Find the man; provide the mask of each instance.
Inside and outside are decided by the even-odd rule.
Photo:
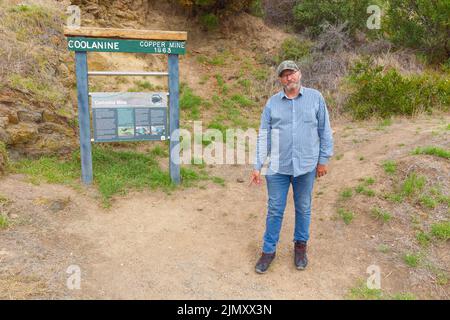
[[[333,141],[328,112],[324,99],[319,91],[301,86],[301,71],[294,61],[284,61],[277,67],[277,73],[283,89],[268,100],[261,117],[261,124],[258,136],[255,165],[250,180],[250,184],[261,185],[261,169],[267,157],[270,156],[270,162],[267,169],[266,178],[268,193],[268,206],[262,254],[255,267],[257,273],[265,273],[275,257],[277,244],[284,214],[289,187],[292,183],[295,209],[294,254],[294,262],[297,269],[304,270],[308,264],[306,250],[309,233],[312,191],[315,178],[327,174],[327,164],[333,153]]]

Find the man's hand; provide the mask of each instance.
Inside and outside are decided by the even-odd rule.
[[[250,181],[249,186],[251,186],[253,182],[254,183],[257,185],[260,185],[261,183],[261,175],[259,170],[253,170],[250,177]]]
[[[320,177],[326,174],[327,174],[327,166],[322,164],[318,164],[317,166],[316,177]]]

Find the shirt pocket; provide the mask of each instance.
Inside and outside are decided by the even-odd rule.
[[[313,107],[310,109],[304,110],[302,113],[302,121],[305,126],[307,126],[316,127],[318,121],[316,117],[316,114]]]

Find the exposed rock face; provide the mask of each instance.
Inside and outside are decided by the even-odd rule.
[[[0,152],[0,172],[2,172],[7,154],[14,158],[18,156],[37,156],[45,154],[63,154],[77,148],[76,103],[76,94],[74,94],[75,77],[73,67],[73,56],[66,48],[66,44],[62,29],[64,22],[64,4],[56,3],[52,4],[44,3],[42,7],[38,6],[28,11],[24,10],[12,10],[15,4],[0,2],[0,42],[4,43],[0,48],[0,148],[4,153]],[[26,21],[21,24],[22,19]]]
[[[60,115],[50,109],[50,106],[44,106],[34,105],[30,102],[19,100],[14,102],[11,97],[6,94],[0,94],[0,142],[15,154],[29,156],[37,156],[45,154],[64,154],[72,150],[77,147],[76,128],[69,125],[68,118]],[[0,166],[2,163],[2,159],[0,154]],[[18,96],[14,93],[15,98]]]

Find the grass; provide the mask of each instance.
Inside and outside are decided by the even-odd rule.
[[[252,71],[252,74],[255,79],[261,81],[266,81],[269,75],[269,71],[266,69],[260,68]]]
[[[416,239],[422,247],[428,247],[428,246],[430,243],[431,239],[430,235],[422,231],[420,231],[416,233]]]
[[[367,185],[373,185],[375,183],[375,179],[371,177],[368,177],[364,179],[363,182]]]
[[[362,185],[358,185],[355,189],[356,192],[360,194],[363,194],[367,196],[371,197],[375,196],[375,191],[371,189],[366,187],[365,185],[361,184]]]
[[[94,183],[101,195],[104,207],[109,207],[111,198],[115,195],[120,194],[125,194],[130,190],[142,190],[146,188],[153,189],[160,188],[168,192],[176,187],[171,182],[169,173],[161,169],[153,154],[144,154],[132,151],[117,151],[106,147],[94,146],[93,151],[93,161]],[[62,160],[55,157],[45,157],[35,160],[26,159],[13,164],[13,170],[17,172],[29,175],[33,183],[45,182],[65,184],[75,186],[79,185],[79,180],[81,173],[80,157],[79,151],[75,151],[70,159]],[[203,174],[191,169],[181,167],[182,186],[190,186],[196,181],[208,179],[207,175]]]
[[[133,87],[128,89],[128,92],[134,92],[153,91],[160,91],[164,89],[160,86],[156,86],[149,82],[150,81],[142,80],[136,80],[138,81],[134,81],[134,85]]]
[[[53,87],[47,83],[30,76],[28,77],[24,77],[18,74],[12,74],[9,78],[9,83],[11,87],[15,89],[31,95],[39,101],[44,102],[60,103],[64,101],[64,95]]]
[[[352,197],[353,193],[352,189],[351,188],[347,188],[343,190],[340,195],[342,199],[348,199]]]
[[[373,207],[371,211],[373,217],[377,219],[377,220],[381,220],[386,223],[387,222],[389,222],[392,218],[392,214],[389,212],[377,207]]]
[[[377,248],[377,250],[383,253],[387,253],[390,252],[390,247],[388,245],[384,244],[380,244]]]
[[[1,214],[0,215],[0,229],[6,229],[9,225],[9,221],[7,217]]]
[[[369,289],[366,284],[364,280],[359,280],[357,286],[350,289],[348,294],[347,294],[346,298],[352,300],[415,300],[417,299],[415,295],[411,293],[405,292],[391,294],[386,294],[380,289]]]
[[[384,130],[388,127],[392,125],[393,122],[391,118],[387,118],[380,121],[375,128],[375,130],[380,131]]]
[[[447,273],[441,271],[436,273],[436,283],[443,286],[448,284],[449,280],[449,275],[448,277]]]
[[[339,208],[338,211],[339,216],[341,217],[346,225],[349,225],[352,221],[354,218],[354,213],[351,211],[347,210],[343,208]]]
[[[427,208],[432,209],[436,207],[438,202],[445,201],[442,196],[442,194],[436,195],[435,193],[435,197],[423,193],[426,182],[426,177],[418,175],[414,172],[411,172],[401,184],[394,193],[388,193],[384,195],[385,199],[394,202],[399,203],[403,201],[406,196],[411,199],[414,198],[419,197],[417,201],[422,205]],[[436,190],[436,188],[429,190]]]
[[[246,93],[249,93],[252,85],[252,83],[250,79],[239,79],[237,82],[238,85],[242,88],[243,88]]]
[[[225,82],[222,76],[223,75],[217,74],[214,76],[216,80],[219,87],[220,92],[223,94],[227,94],[229,90],[229,88],[227,84]]]
[[[403,196],[401,194],[395,193],[389,193],[385,195],[385,199],[390,200],[388,201],[399,203],[403,201]]]
[[[396,161],[388,160],[384,162],[383,161],[383,166],[385,173],[390,174],[394,174],[396,172],[397,166],[395,162]]]
[[[431,225],[431,235],[439,239],[446,241],[450,239],[450,221],[445,221],[443,222],[435,223]]]
[[[418,266],[421,260],[421,258],[420,254],[416,253],[407,253],[403,255],[403,261],[410,267],[414,268]]]
[[[168,157],[169,155],[168,147],[167,146],[165,147],[164,148],[159,145],[157,145],[150,151],[150,155],[154,157]]]
[[[411,293],[396,293],[389,298],[392,300],[415,300],[417,299],[415,295]]]
[[[419,155],[423,154],[427,155],[431,155],[439,157],[446,159],[450,159],[450,150],[446,150],[442,148],[434,146],[428,146],[426,147],[418,147],[412,151],[413,156],[414,155]]]
[[[436,207],[437,203],[437,201],[430,196],[428,195],[423,195],[419,198],[419,202],[424,206],[430,209],[434,209]]]
[[[381,289],[369,289],[364,281],[361,280],[357,286],[353,288],[351,288],[349,294],[348,293],[348,298],[352,300],[378,300],[382,299],[382,293]]]
[[[412,196],[419,193],[423,188],[425,186],[426,178],[423,176],[418,176],[416,173],[412,172],[412,173],[408,175],[408,176],[403,183],[401,187],[401,191],[404,196]]]
[[[4,19],[4,24],[15,33],[17,40],[22,41],[32,40],[37,37],[42,37],[46,31],[54,30],[58,30],[58,23],[62,20],[54,17],[58,14],[48,7],[37,5],[20,4],[18,5],[9,7],[5,13],[7,13]]]
[[[254,105],[254,102],[248,98],[242,95],[236,94],[231,97],[231,100],[235,102],[242,107],[250,107]]]
[[[212,182],[213,182],[221,186],[225,186],[225,180],[223,178],[219,177],[215,177],[217,176],[213,177],[212,176],[212,180],[211,178]]]
[[[201,55],[196,57],[197,62],[203,64],[207,64],[215,66],[222,66],[226,64],[228,59],[230,56],[230,52],[226,51],[223,52],[218,54],[214,56],[209,58],[210,57],[203,56]]]
[[[204,102],[202,98],[194,93],[193,90],[186,85],[182,85],[180,89],[181,93],[179,101],[180,109],[190,114],[190,118],[194,120],[198,120],[200,117],[200,107],[203,103]]]

